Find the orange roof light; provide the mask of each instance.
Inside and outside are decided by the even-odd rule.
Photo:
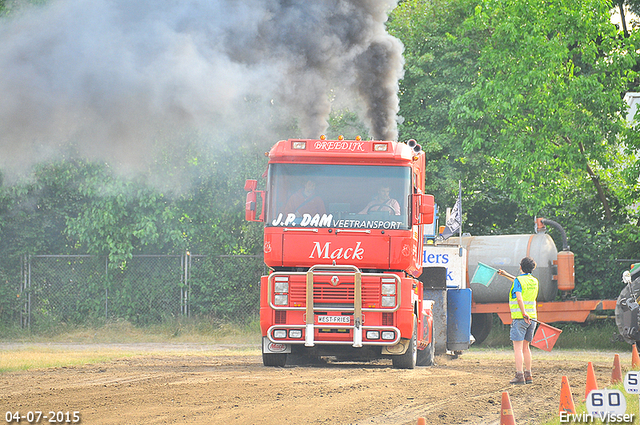
[[[324,134],[320,136],[320,140],[326,140],[326,134],[325,136]]]

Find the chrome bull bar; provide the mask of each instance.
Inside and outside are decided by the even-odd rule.
[[[364,312],[385,312],[389,313],[397,311],[401,303],[401,280],[399,276],[394,274],[374,273],[365,273],[364,275],[370,277],[379,277],[383,279],[393,279],[396,285],[396,302],[393,307],[385,308],[368,308],[362,306],[362,278],[363,274],[357,266],[349,265],[314,265],[305,272],[276,272],[269,275],[267,283],[267,292],[269,299],[269,306],[275,310],[305,310],[305,346],[314,347],[316,342],[314,338],[316,327],[329,328],[353,329],[353,339],[352,346],[358,348],[363,346],[363,330],[371,327],[363,326]],[[324,324],[319,325],[315,324],[314,285],[314,276],[354,276],[354,288],[353,307],[322,307],[321,311],[330,311],[353,312],[353,325],[340,326]],[[273,295],[272,290],[274,278],[281,276],[291,276],[293,275],[305,275],[305,307],[277,306],[273,304]],[[400,337],[399,330],[395,327],[377,326],[376,329],[383,329],[395,330],[397,340],[380,343],[370,343],[374,345],[392,345],[398,341]],[[276,327],[290,328],[295,325],[274,325],[269,329],[268,338],[274,342],[284,342],[271,339],[271,330]],[[340,344],[344,342],[321,341],[325,344]]]

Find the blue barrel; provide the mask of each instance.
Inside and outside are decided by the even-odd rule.
[[[471,328],[471,306],[472,292],[470,288],[463,289],[447,289],[447,349],[450,351],[460,351],[468,349],[470,344]]]

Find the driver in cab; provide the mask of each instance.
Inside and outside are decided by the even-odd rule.
[[[377,194],[372,201],[367,204],[358,214],[366,214],[373,211],[386,211],[392,214],[396,215],[400,215],[400,206],[397,200],[390,197],[390,187],[387,185],[382,185],[378,190]]]

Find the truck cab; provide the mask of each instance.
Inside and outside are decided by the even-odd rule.
[[[275,144],[268,154],[269,161],[264,190],[257,190],[257,180],[247,180],[246,219],[264,222],[264,260],[271,273],[262,277],[260,319],[263,338],[263,363],[269,366],[283,366],[289,354],[364,360],[390,356],[395,367],[408,368],[432,362],[433,352],[430,302],[423,300],[422,283],[416,279],[422,272],[422,255],[423,224],[433,223],[434,197],[424,193],[425,154],[414,140],[407,144],[390,141],[332,140],[321,139],[285,139]]]

